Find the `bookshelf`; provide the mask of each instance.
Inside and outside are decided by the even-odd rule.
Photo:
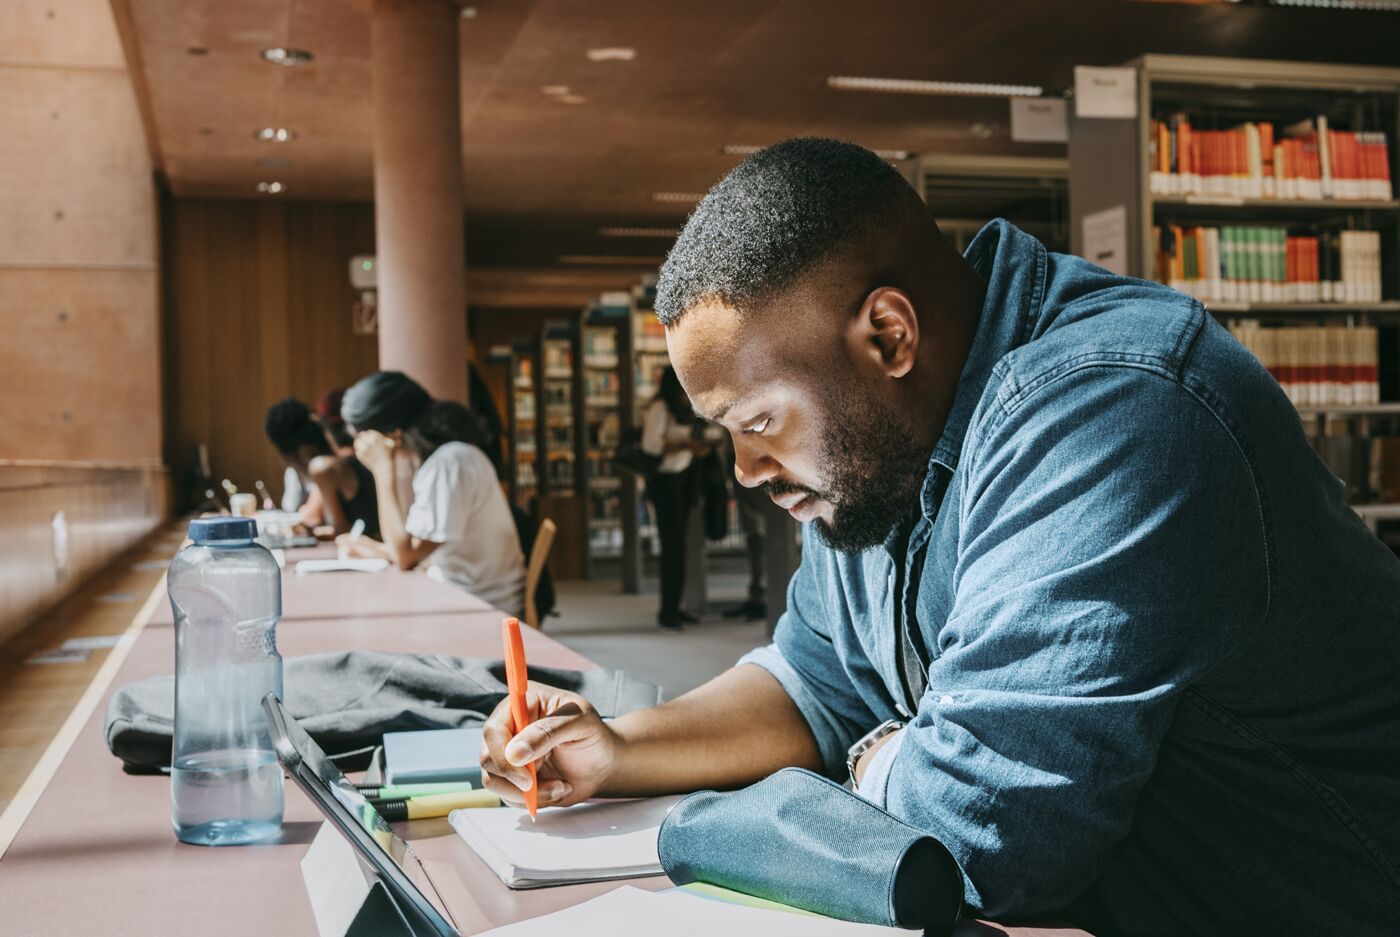
[[[588,525],[587,576],[596,577],[601,561],[620,560],[623,554],[624,488],[634,480],[618,471],[612,461],[625,422],[630,422],[628,403],[632,396],[631,347],[631,294],[622,291],[603,294],[585,310],[582,337],[582,384],[585,421],[585,477]]]
[[[544,322],[536,345],[540,350],[537,385],[540,410],[537,420],[540,457],[537,461],[539,478],[538,517],[552,519],[558,527],[550,571],[561,580],[585,576],[588,535],[587,519],[584,380],[582,364],[582,323],[579,315]]]
[[[1400,203],[1397,143],[1400,139],[1400,69],[1224,58],[1150,55],[1129,62],[1137,77],[1137,116],[1118,119],[1077,118],[1070,106],[1069,177],[1071,250],[1086,257],[1085,224],[1112,214],[1123,219],[1120,273],[1163,281],[1200,299],[1284,384],[1317,451],[1347,486],[1348,497],[1369,525],[1400,518],[1400,487],[1393,492],[1386,479],[1400,476]]]
[[[531,339],[519,339],[511,343],[509,362],[509,390],[507,396],[507,429],[508,437],[507,456],[510,496],[513,503],[531,512],[538,493],[537,456],[538,452],[537,395],[535,377],[538,370],[538,347]]]
[[[1069,250],[1068,160],[1048,157],[927,155],[920,157],[915,167],[916,187],[934,213],[940,228],[961,252],[987,222],[1000,216],[1039,239],[1053,252]]]

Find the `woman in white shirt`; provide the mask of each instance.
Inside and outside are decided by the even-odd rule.
[[[660,459],[658,470],[647,479],[647,495],[653,506],[660,546],[661,603],[657,621],[660,627],[679,630],[686,623],[694,623],[699,620],[680,609],[680,601],[684,588],[687,527],[692,503],[691,468],[694,457],[709,450],[710,444],[696,437],[696,420],[690,402],[673,369],[668,366],[660,378],[658,392],[644,412],[640,445],[643,451]]]
[[[458,402],[432,400],[423,388],[401,372],[377,372],[347,390],[342,405],[342,417],[355,434],[355,453],[376,478],[383,543],[361,537],[351,549],[358,555],[384,556],[406,571],[422,564],[433,578],[459,586],[511,615],[523,613],[524,560],[512,515],[488,456],[473,442],[480,436],[473,414]],[[399,499],[399,453],[406,453],[416,467],[412,479],[413,500],[406,510]]]

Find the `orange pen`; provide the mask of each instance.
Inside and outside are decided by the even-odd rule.
[[[526,695],[528,684],[526,662],[518,619],[509,616],[503,620],[504,660],[512,721],[512,733],[517,734],[532,722]],[[531,787],[523,793],[524,801],[532,819],[536,816],[538,807],[538,786],[534,762],[527,766],[531,780]]]

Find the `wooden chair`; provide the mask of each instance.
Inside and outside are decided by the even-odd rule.
[[[540,523],[528,561],[525,584],[525,602],[524,619],[526,624],[537,629],[541,627],[535,597],[536,588],[545,569],[548,556],[557,531],[557,526],[551,519],[545,518]]]

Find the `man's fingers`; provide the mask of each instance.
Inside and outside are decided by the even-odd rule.
[[[512,783],[483,769],[482,776],[482,784],[484,788],[491,791],[501,797],[503,801],[515,806],[522,806],[524,802],[522,791]]]
[[[592,725],[585,717],[579,714],[544,717],[532,723],[516,735],[505,747],[504,753],[507,764],[524,766],[543,757],[560,744],[579,739],[592,730]]]

